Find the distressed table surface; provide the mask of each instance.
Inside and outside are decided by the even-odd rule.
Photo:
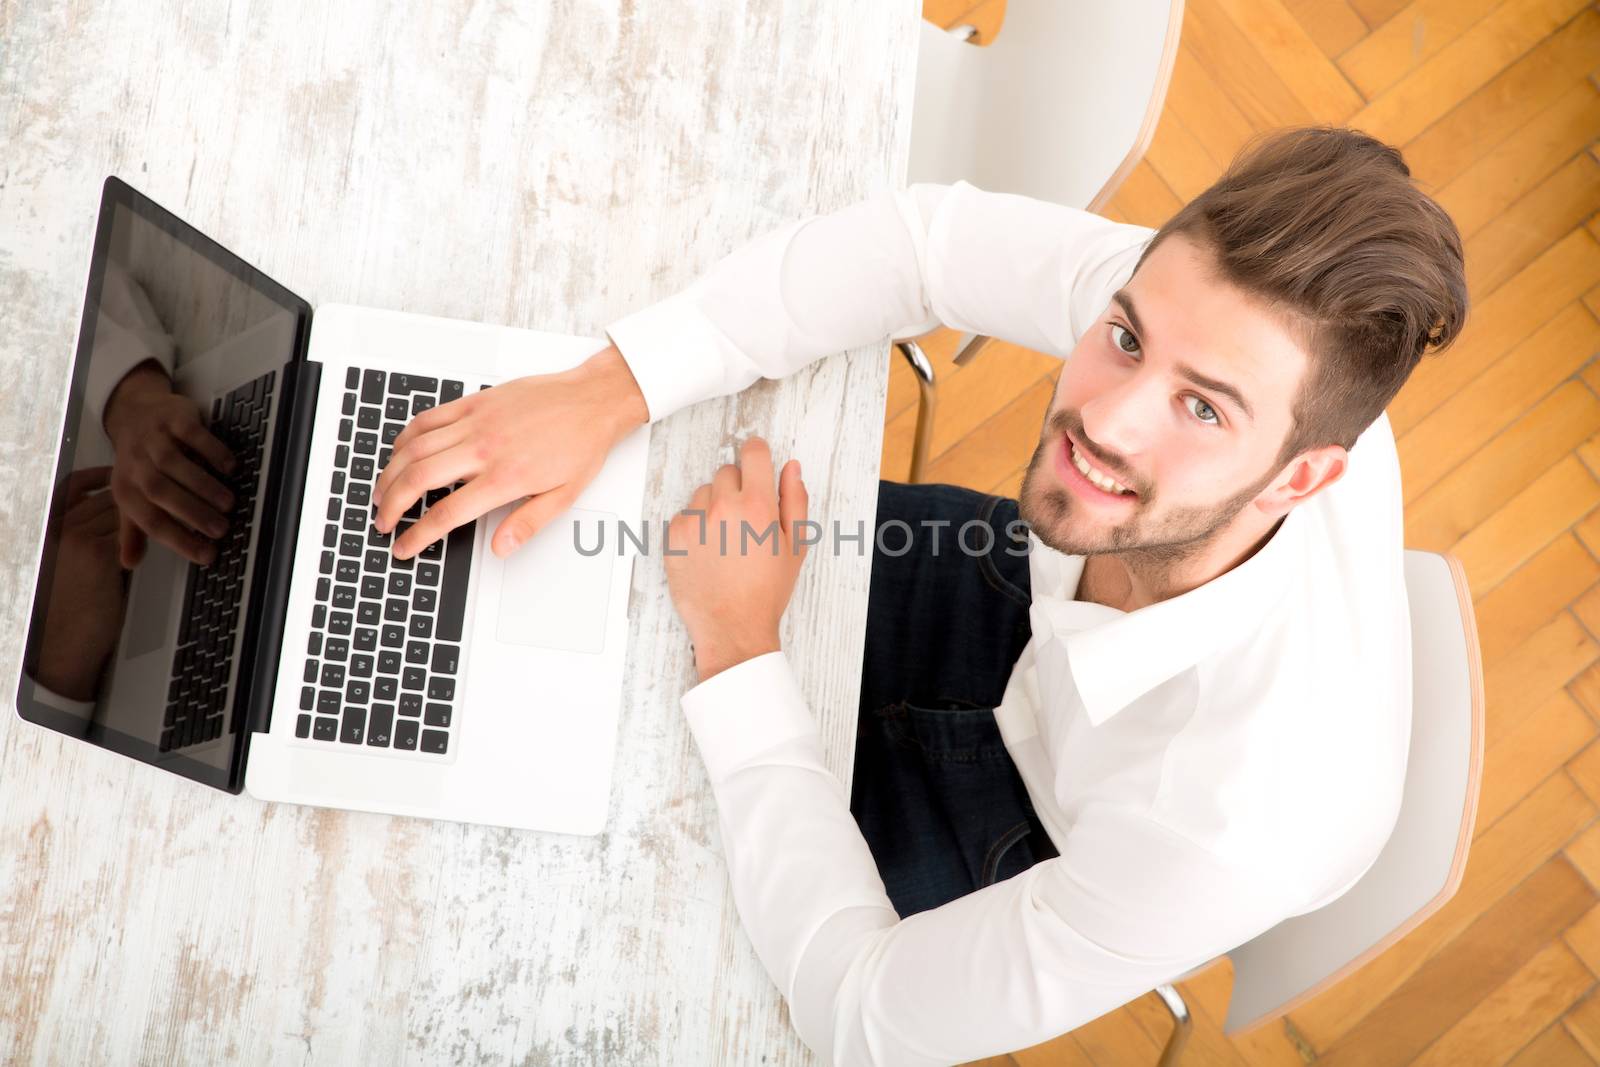
[[[334,301],[598,336],[607,322],[678,289],[736,245],[797,216],[838,207],[904,181],[918,10],[917,0],[730,0],[637,4],[630,0],[124,3],[0,0],[0,629],[0,677],[14,694],[65,383],[103,176],[116,172],[315,304]],[[0,716],[0,1062],[13,1063],[189,1062],[800,1063],[810,1059],[740,926],[730,899],[711,790],[676,701],[694,675],[656,554],[635,567],[628,674],[607,832],[582,839],[257,802],[207,789]],[[761,432],[806,470],[815,518],[849,524],[873,516],[887,346],[830,357],[799,376],[683,412],[654,429],[645,517],[670,516],[748,433]],[[836,772],[849,783],[870,556],[812,551],[784,634]]]

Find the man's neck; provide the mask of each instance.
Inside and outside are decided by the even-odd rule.
[[[1092,602],[1128,612],[1183,594],[1216,578],[1246,561],[1264,546],[1276,532],[1286,516],[1280,516],[1263,531],[1259,528],[1215,539],[1203,548],[1180,560],[1153,563],[1148,555],[1139,551],[1098,554],[1087,556],[1075,596],[1077,601]]]

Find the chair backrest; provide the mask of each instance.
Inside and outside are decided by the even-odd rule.
[[[1183,0],[1008,0],[1002,29],[991,46],[974,46],[928,22],[922,24],[911,138],[909,181],[950,183],[962,178],[988,191],[1016,193],[1080,208],[1099,209],[1145,152],[1159,116],[1175,56],[1182,19]]]
[[[1406,549],[1404,565],[1412,628],[1413,682],[1412,725],[1402,803],[1396,824],[1376,862],[1350,890],[1320,909],[1286,920],[1229,953],[1236,974],[1224,1032],[1230,1035],[1259,1026],[1297,1007],[1375,958],[1443,906],[1459,887],[1475,825],[1483,756],[1485,710],[1481,663],[1472,601],[1464,569],[1454,556]]]

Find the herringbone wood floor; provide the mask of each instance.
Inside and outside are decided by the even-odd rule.
[[[1475,599],[1488,695],[1486,767],[1474,842],[1462,889],[1444,909],[1376,962],[1286,1018],[1236,1040],[1221,1035],[1232,975],[1226,962],[1181,985],[1196,1019],[1185,1065],[1282,1067],[1318,1064],[1512,1064],[1542,1067],[1600,1062],[1600,743],[1600,362],[1600,155],[1600,9],[1577,0],[1187,0],[1182,46],[1154,142],[1107,212],[1116,218],[1154,227],[1208,184],[1253,131],[1321,121],[1352,125],[1400,146],[1418,179],[1449,209],[1465,237],[1474,310],[1459,344],[1420,367],[1389,409],[1402,463],[1408,546],[1451,552],[1464,562]],[[926,479],[1015,494],[1038,433],[1059,363],[1040,354],[997,344],[963,369],[948,363],[948,342],[929,345],[941,376],[939,417]],[[1027,1065],[1153,1065],[1172,1025],[1164,1008],[1150,995],[1049,1043],[989,1062]],[[915,381],[896,362],[886,412],[883,476],[905,477],[915,416]],[[927,17],[943,25],[974,23],[988,40],[1003,30],[1004,0],[924,0]]]

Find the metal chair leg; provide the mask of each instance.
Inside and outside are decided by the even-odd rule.
[[[913,341],[897,341],[895,345],[916,375],[919,387],[918,410],[911,463],[908,481],[914,484],[921,481],[931,440],[936,399],[935,379],[932,364],[918,345]]]
[[[1158,1067],[1175,1067],[1188,1040],[1192,1025],[1191,1016],[1181,995],[1172,985],[1161,985],[1153,991],[1161,998],[1173,1017],[1174,1027],[1158,1062]]]

